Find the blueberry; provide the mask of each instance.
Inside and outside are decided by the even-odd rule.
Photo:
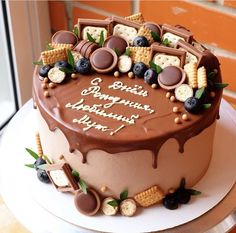
[[[145,71],[144,75],[144,79],[147,84],[151,85],[155,83],[157,84],[157,77],[158,75],[156,71],[152,69],[149,68],[149,69]]]
[[[40,181],[44,183],[50,183],[50,180],[45,170],[39,169],[37,171],[37,176]]]
[[[51,68],[51,66],[47,65],[43,66],[39,69],[39,75],[42,77],[47,77],[48,73]]]
[[[147,68],[145,64],[141,62],[137,62],[139,63],[135,63],[133,67],[133,73],[139,78],[143,78],[144,76],[145,70],[146,72]]]
[[[142,36],[139,36],[135,38],[133,42],[133,45],[136,47],[148,47],[149,45],[149,43],[146,37]]]
[[[54,67],[63,68],[67,68],[68,66],[68,62],[61,60],[63,61],[59,61],[54,64]]]
[[[184,102],[184,106],[187,111],[191,113],[195,114],[199,112],[201,107],[201,101],[198,99],[194,97],[190,97]]]
[[[169,194],[167,194],[163,200],[163,205],[168,209],[173,210],[178,208],[178,202],[175,194],[173,193]]]
[[[86,74],[90,72],[91,70],[91,64],[89,60],[85,58],[82,58],[78,60],[75,67],[76,67],[76,71],[81,74]]]
[[[37,171],[39,169],[38,166],[45,164],[46,164],[46,162],[43,158],[40,157],[35,161],[34,166],[34,167]]]
[[[178,203],[183,204],[187,204],[190,200],[191,199],[191,195],[188,189],[182,188],[178,188],[175,192],[175,193]]]

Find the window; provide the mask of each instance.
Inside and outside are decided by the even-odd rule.
[[[18,104],[17,100],[15,83],[13,66],[11,48],[9,34],[5,2],[1,1],[0,4],[0,131],[18,109]]]

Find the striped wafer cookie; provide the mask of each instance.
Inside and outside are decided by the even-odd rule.
[[[184,66],[185,73],[186,71],[189,86],[193,88],[197,88],[198,86],[197,68],[197,63],[189,63]]]
[[[147,207],[160,202],[164,197],[164,194],[162,190],[156,185],[134,196],[135,201],[141,206],[143,207]]]
[[[39,157],[43,157],[43,151],[40,138],[40,135],[37,131],[36,136],[36,144]]]
[[[73,47],[73,44],[66,44],[56,43],[52,43],[48,45],[55,49],[61,48],[70,49],[70,51]]]
[[[125,17],[125,19],[135,22],[141,24],[142,24],[146,21],[144,21],[144,17],[143,17],[142,13],[138,12],[140,13],[138,13]]]
[[[142,26],[139,30],[137,36],[143,36],[148,40],[149,44],[149,45],[153,43],[154,41],[153,36],[152,38],[151,30],[149,28]]]
[[[61,60],[65,60],[67,59],[66,50],[65,48],[57,48],[59,49],[55,49],[41,52],[41,57],[44,65],[47,65],[56,63],[56,62]]]
[[[203,66],[199,68],[198,67],[197,74],[198,88],[207,87],[207,77],[206,70],[204,66]]]

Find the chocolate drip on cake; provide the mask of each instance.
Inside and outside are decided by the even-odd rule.
[[[110,75],[99,74],[93,74],[88,76],[80,75],[77,81],[72,79],[67,81],[62,85],[49,90],[50,97],[45,99],[43,87],[42,89],[37,69],[35,69],[33,85],[34,96],[38,108],[41,114],[47,123],[50,130],[53,131],[57,129],[61,130],[65,136],[69,144],[70,152],[77,150],[81,152],[82,156],[82,163],[87,163],[87,153],[92,150],[103,150],[118,157],[118,153],[139,150],[148,150],[152,152],[152,167],[157,169],[158,155],[163,145],[168,139],[175,138],[179,146],[179,152],[183,154],[186,141],[195,136],[214,122],[217,116],[222,92],[217,92],[210,110],[205,110],[196,115],[190,114],[190,120],[179,124],[174,124],[173,106],[177,106],[184,114],[183,104],[180,102],[173,103],[165,97],[166,91],[162,89],[155,90],[151,88],[140,79],[131,79],[124,75],[118,80],[110,77]],[[132,115],[139,115],[134,124],[130,124],[107,117],[103,117],[89,112],[64,107],[69,103],[74,104],[84,98],[83,104],[92,106],[94,104],[108,103],[108,101],[103,102],[91,95],[81,95],[81,92],[91,86],[91,81],[99,77],[103,80],[99,84],[100,92],[111,96],[115,96],[145,105],[149,105],[155,112],[150,112],[133,108],[129,108],[117,104],[109,108],[103,109],[110,113],[119,114],[128,118]],[[144,97],[123,91],[107,88],[116,81],[120,81],[129,87],[139,86],[148,91],[148,96]],[[101,126],[106,126],[108,130],[104,132],[92,128],[88,130],[84,130],[84,125],[73,122],[74,119],[78,119],[84,116],[84,115]],[[122,129],[113,135],[109,132],[114,132],[122,124],[126,125]],[[221,77],[219,73],[215,79],[221,81]]]

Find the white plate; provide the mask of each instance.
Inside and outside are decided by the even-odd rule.
[[[22,201],[31,201],[45,211],[72,225],[88,229],[105,232],[146,232],[162,230],[174,227],[188,222],[204,214],[220,202],[227,194],[235,183],[236,177],[236,160],[235,156],[236,152],[236,115],[225,101],[222,102],[220,113],[221,119],[217,122],[216,135],[214,145],[213,157],[208,171],[199,183],[193,188],[201,191],[202,195],[192,198],[191,202],[187,205],[181,205],[181,207],[173,211],[165,209],[162,205],[157,205],[151,208],[145,209],[139,209],[139,213],[135,216],[131,218],[121,216],[111,217],[100,215],[92,217],[88,217],[81,214],[76,210],[73,201],[73,195],[69,194],[60,193],[51,185],[44,184],[38,181],[34,170],[24,167],[24,163],[31,163],[32,161],[23,148],[28,147],[36,150],[35,141],[35,134],[37,127],[35,111],[31,107],[32,101],[22,108],[12,120],[2,138],[0,171],[2,179],[2,186],[4,198],[11,199],[19,197],[18,202],[23,205]]]

